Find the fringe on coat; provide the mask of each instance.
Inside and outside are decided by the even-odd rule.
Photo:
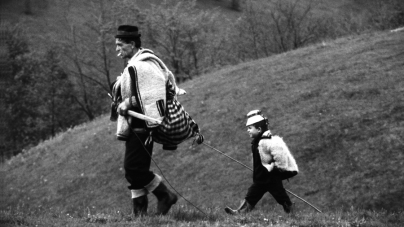
[[[123,101],[128,98],[133,106],[139,106],[145,115],[156,119],[163,120],[164,116],[164,109],[166,106],[166,85],[169,80],[174,87],[177,94],[182,90],[177,87],[174,76],[170,70],[166,66],[151,50],[145,49],[140,49],[129,61],[127,66],[117,80],[113,88],[114,97],[120,95]],[[118,116],[117,123],[117,138],[120,140],[125,140],[129,136],[130,130],[127,120],[124,116]],[[153,125],[147,121],[146,123],[148,127],[156,127],[159,125]],[[136,92],[132,87],[137,87]],[[134,82],[132,78],[136,78]]]

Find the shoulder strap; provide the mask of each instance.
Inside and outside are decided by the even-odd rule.
[[[129,96],[130,102],[132,105],[132,100],[131,100],[134,95],[136,99],[136,101],[140,107],[142,107],[141,102],[141,100],[138,93],[139,92],[138,87],[138,82],[136,69],[134,66],[130,66],[129,68],[128,66],[128,70],[131,80],[131,93],[133,93]],[[143,114],[143,109],[142,112]]]
[[[139,96],[138,84],[137,73],[136,68],[133,66],[128,67],[128,69],[131,80],[131,94],[129,97],[129,101],[131,105],[132,103],[132,97],[135,96],[136,102],[138,104],[138,108],[135,108],[134,110],[139,113],[144,114],[143,105],[141,105],[141,100]],[[144,121],[136,119],[136,121],[141,122],[142,127],[146,128],[146,125]]]
[[[268,135],[270,136],[264,136],[260,138],[260,140],[267,139],[272,139],[272,135]]]

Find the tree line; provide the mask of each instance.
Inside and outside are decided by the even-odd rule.
[[[318,13],[319,1],[309,0],[231,1],[233,9],[239,11],[239,18],[224,18],[218,10],[202,10],[198,8],[196,0],[166,0],[147,9],[140,8],[135,1],[119,0],[112,3],[106,0],[74,1],[55,0],[53,4],[57,5],[61,10],[56,12],[58,20],[53,19],[40,38],[46,45],[41,46],[40,50],[34,48],[27,35],[23,25],[10,25],[6,27],[8,55],[7,59],[11,77],[9,85],[5,90],[7,129],[5,141],[2,146],[3,156],[7,158],[20,153],[23,149],[55,135],[59,132],[96,117],[109,111],[109,101],[106,95],[110,90],[110,84],[115,80],[117,72],[123,68],[124,63],[118,61],[115,55],[114,34],[119,24],[135,24],[139,26],[142,34],[142,46],[153,50],[168,65],[180,82],[194,78],[201,74],[212,71],[224,66],[266,57],[342,36],[362,33],[371,30],[384,30],[404,25],[404,7],[400,0],[374,1],[377,6],[357,12],[349,11],[322,14]],[[30,4],[31,15],[35,13]]]

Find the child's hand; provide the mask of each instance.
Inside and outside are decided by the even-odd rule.
[[[264,164],[263,162],[263,166],[269,171],[267,172],[271,172],[274,168],[275,166],[275,163],[273,162],[269,164]]]
[[[270,137],[272,135],[270,131],[271,130],[269,130],[265,131],[262,135],[264,137]]]

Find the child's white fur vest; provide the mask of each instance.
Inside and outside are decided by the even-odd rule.
[[[280,169],[286,171],[294,171],[298,172],[298,167],[296,162],[294,158],[289,150],[287,146],[281,137],[275,135],[268,138],[264,138],[259,141],[258,148],[261,159],[263,166],[267,168],[271,172],[275,166]]]

